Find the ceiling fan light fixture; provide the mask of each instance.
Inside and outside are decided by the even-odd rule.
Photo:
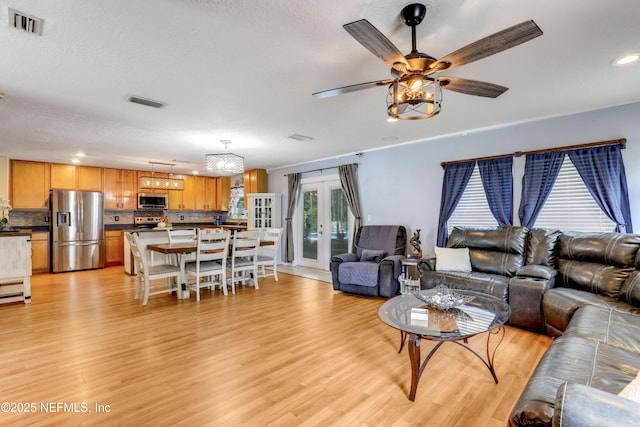
[[[411,120],[428,119],[433,117],[441,111],[442,93],[439,78],[435,76],[409,75],[401,78],[395,79],[389,87],[387,98],[387,112],[390,119]]]
[[[613,61],[612,62],[613,65],[625,65],[633,63],[639,60],[640,58],[640,53],[631,53],[617,58]]]

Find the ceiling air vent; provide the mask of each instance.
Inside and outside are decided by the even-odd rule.
[[[155,108],[162,108],[166,106],[167,104],[165,103],[149,99],[134,96],[130,96],[128,100],[130,102]]]
[[[38,35],[42,35],[42,31],[44,20],[40,18],[9,8],[9,25],[17,29],[30,33]]]
[[[311,137],[307,136],[294,133],[294,134],[288,136],[287,138],[288,138],[299,141],[308,141],[314,139]]]

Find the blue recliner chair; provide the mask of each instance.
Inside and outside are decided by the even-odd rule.
[[[398,293],[399,289],[398,277],[401,273],[401,259],[405,257],[406,239],[406,230],[404,226],[394,225],[372,225],[360,227],[355,238],[356,253],[349,253],[337,255],[331,258],[330,266],[332,277],[333,289],[345,292],[368,296],[392,297]]]

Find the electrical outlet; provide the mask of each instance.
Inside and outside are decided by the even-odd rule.
[[[184,220],[184,216],[182,215],[180,215],[180,220]]]
[[[114,218],[114,221],[118,222],[119,220],[119,216],[116,215]]]

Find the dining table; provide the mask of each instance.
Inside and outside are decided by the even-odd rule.
[[[146,245],[146,249],[152,251],[164,254],[177,254],[179,259],[179,265],[181,272],[181,282],[182,280],[181,290],[178,295],[178,299],[189,299],[189,292],[187,288],[186,263],[187,255],[197,251],[198,245],[196,240],[192,241],[186,242],[162,243],[154,243]],[[258,242],[260,246],[271,246],[276,243],[272,241],[266,240]],[[232,249],[232,244],[230,241],[229,248],[230,253]]]

